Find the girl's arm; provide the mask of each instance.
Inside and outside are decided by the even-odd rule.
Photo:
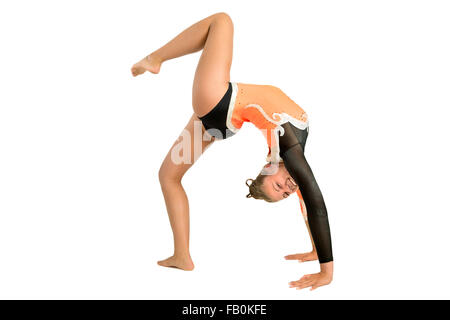
[[[283,152],[281,156],[287,170],[299,187],[302,193],[303,199],[307,209],[307,218],[313,240],[321,267],[321,272],[316,274],[307,275],[297,281],[291,282],[290,285],[299,289],[311,286],[314,289],[319,286],[325,285],[331,282],[333,274],[333,260],[330,229],[329,226],[327,211],[321,191],[315,179],[311,169],[304,155],[302,146],[299,142]]]
[[[300,144],[296,144],[283,152],[281,156],[288,172],[295,181],[301,190],[304,202],[307,209],[307,218],[313,240],[318,256],[320,264],[333,261],[331,237],[326,206],[320,189],[315,179],[311,169],[303,153],[303,149]]]

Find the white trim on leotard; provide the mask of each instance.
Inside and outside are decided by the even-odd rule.
[[[304,121],[297,119],[286,113],[273,113],[271,117],[267,114],[261,106],[257,104],[250,104],[245,106],[245,108],[255,108],[262,114],[265,119],[276,126],[276,127],[266,134],[272,134],[271,138],[272,146],[270,146],[270,153],[266,159],[268,162],[275,163],[282,161],[280,154],[279,137],[278,132],[282,137],[284,134],[284,129],[281,125],[289,122],[296,127],[302,130],[308,129],[309,125],[308,120]],[[274,119],[279,117],[279,120]]]
[[[235,106],[236,98],[238,91],[238,86],[236,82],[231,82],[232,88],[232,92],[230,101],[227,115],[226,124],[227,128],[234,133],[236,133],[239,131],[232,123],[232,119],[233,111]]]

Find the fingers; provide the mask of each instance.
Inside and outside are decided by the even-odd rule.
[[[311,291],[316,289],[319,287],[329,284],[332,280],[320,273],[314,273],[316,274],[311,274],[305,275],[298,280],[289,282],[289,287],[291,288],[295,288],[299,290],[304,288],[311,287]]]
[[[290,288],[295,288],[298,290],[305,289],[303,288],[311,287],[310,291],[312,291],[318,288],[319,287],[324,286],[326,283],[321,282],[319,279],[311,278],[312,279],[307,279],[296,281],[292,283],[290,283]]]
[[[303,282],[311,280],[311,275],[304,275],[303,277],[296,281],[293,281],[289,282],[289,285],[291,285],[295,286],[303,283]]]
[[[300,254],[294,254],[285,256],[285,259],[288,260],[300,260],[304,261],[308,254],[306,253],[302,253]]]
[[[296,288],[298,290],[306,288],[311,286],[315,284],[315,280],[311,279],[307,280],[305,280],[301,282],[291,286],[291,288]]]
[[[298,281],[294,281],[290,283],[289,282],[290,287],[294,287],[310,282],[314,280],[312,279],[302,279]]]
[[[284,257],[287,260],[297,260],[301,263],[304,262],[317,260],[317,255],[312,252],[308,252],[310,253],[303,253],[288,255]]]
[[[298,286],[296,286],[296,290],[300,290],[311,286],[314,285],[314,281],[312,280],[309,281],[304,283]]]
[[[301,258],[302,254],[291,254],[293,255],[288,255],[284,257],[287,260],[299,260],[297,259]]]
[[[321,285],[319,285],[315,276],[316,275],[310,274],[309,275],[305,275],[301,278],[299,280],[290,282],[289,284],[290,288],[295,288],[298,290],[300,290],[312,286],[314,289]]]

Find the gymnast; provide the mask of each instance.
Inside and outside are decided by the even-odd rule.
[[[250,122],[261,130],[269,147],[265,165],[255,179],[247,179],[246,184],[249,188],[248,198],[262,199],[268,202],[274,202],[287,198],[293,193],[298,194],[302,214],[308,229],[313,248],[311,252],[284,256],[288,260],[308,261],[319,260],[321,272],[305,275],[297,281],[288,282],[291,288],[301,289],[311,287],[311,290],[330,283],[333,277],[333,260],[331,238],[326,206],[322,194],[304,154],[306,140],[309,132],[308,117],[305,111],[276,86],[249,84],[230,81],[230,70],[232,62],[234,26],[230,16],[222,11],[209,16],[190,26],[162,47],[148,55],[132,66],[131,72],[134,77],[147,71],[158,75],[163,62],[198,51],[203,49],[194,76],[192,96],[193,114],[183,131],[183,139],[191,139],[180,152],[180,137],[172,146],[159,169],[159,178],[174,238],[174,254],[165,260],[157,261],[160,266],[178,268],[184,270],[193,270],[194,266],[189,249],[189,208],[187,196],[181,182],[184,175],[206,149],[215,141],[225,139],[236,134],[245,122]],[[182,161],[176,157],[182,153]],[[195,134],[199,127],[201,134]]]

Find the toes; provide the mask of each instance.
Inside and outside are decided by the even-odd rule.
[[[162,260],[157,262],[158,264],[158,265],[167,267],[168,265],[169,267],[170,262],[169,264],[169,259],[164,259],[166,260]]]

